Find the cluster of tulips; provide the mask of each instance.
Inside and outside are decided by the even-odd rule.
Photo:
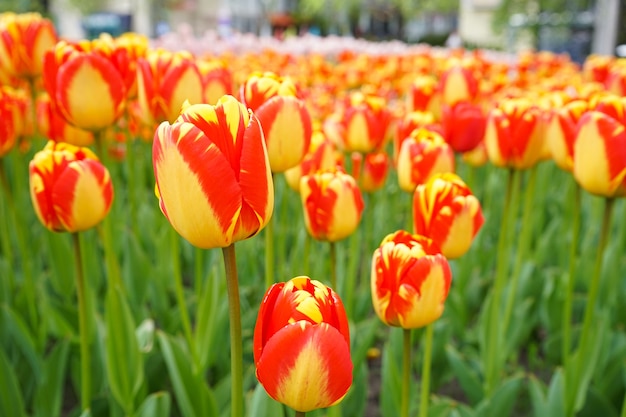
[[[509,273],[506,247],[514,201],[524,172],[530,172],[524,194],[532,197],[537,164],[550,158],[571,174],[582,189],[607,199],[598,257],[576,352],[571,344],[571,293],[564,306],[564,366],[573,370],[564,377],[564,415],[571,416],[582,407],[578,392],[585,389],[584,355],[592,345],[603,253],[614,200],[626,193],[626,64],[611,57],[591,56],[581,68],[562,55],[528,52],[508,61],[491,59],[482,51],[415,49],[402,54],[370,55],[347,50],[333,56],[285,53],[275,49],[243,54],[202,55],[151,47],[148,39],[132,33],[75,42],[57,38],[52,22],[36,14],[0,15],[0,115],[0,161],[14,153],[28,153],[43,135],[48,141],[29,163],[30,196],[36,216],[49,231],[72,233],[75,255],[81,368],[80,409],[92,409],[90,356],[93,349],[81,252],[85,246],[79,234],[95,227],[102,242],[107,283],[105,315],[127,318],[130,314],[120,267],[111,247],[114,234],[108,213],[121,186],[109,172],[111,165],[150,157],[134,152],[133,141],[151,144],[155,203],[176,232],[197,249],[222,248],[227,283],[231,358],[231,417],[244,416],[242,330],[235,244],[264,232],[265,270],[257,273],[266,286],[254,329],[253,354],[256,376],[269,396],[295,410],[297,416],[323,407],[336,414],[353,381],[350,326],[341,293],[355,277],[338,277],[334,244],[354,234],[366,208],[364,197],[385,187],[393,170],[399,189],[411,197],[407,227],[389,232],[371,254],[371,298],[374,312],[384,324],[405,329],[401,417],[410,413],[411,330],[426,328],[419,414],[428,416],[433,323],[441,317],[452,282],[451,262],[466,255],[485,220],[479,200],[455,171],[459,164],[477,167],[489,163],[508,172],[494,279],[486,311],[491,318],[484,330],[484,391],[487,396],[497,388],[508,358],[505,335],[510,324],[519,266]],[[285,282],[276,280],[275,225],[292,219],[276,218],[274,188],[279,174],[300,197],[306,230],[313,239],[329,243],[330,265],[329,277],[297,276]],[[137,358],[116,365],[112,356],[107,371],[112,395],[128,417],[136,412],[135,395],[143,382],[134,374]],[[203,379],[197,336],[185,299],[179,259],[172,257],[182,329],[193,372]],[[127,326],[107,319],[107,351],[136,350],[137,341],[117,337],[116,325]],[[525,207],[518,250],[523,257],[529,240]],[[30,307],[29,324],[34,327],[38,319],[34,293],[25,290]],[[0,165],[5,202],[12,198],[4,167]],[[188,398],[176,391],[181,414],[188,413]],[[32,271],[11,284],[29,289]],[[2,238],[3,256],[12,258],[10,237]],[[130,195],[128,211],[137,219],[137,201]],[[513,282],[505,293],[505,281]],[[163,341],[164,352],[172,347]]]

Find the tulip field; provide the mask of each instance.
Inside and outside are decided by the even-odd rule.
[[[626,310],[619,305],[626,295],[626,224],[626,59],[591,54],[582,65],[550,52],[527,51],[516,54],[308,36],[278,40],[238,34],[228,39],[174,33],[152,40],[134,33],[78,41],[58,38],[52,22],[38,14],[3,13],[0,22],[0,417],[505,417],[626,417]]]

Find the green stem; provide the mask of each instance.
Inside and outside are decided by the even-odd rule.
[[[127,152],[126,153],[127,174],[128,194],[129,206],[131,225],[132,228],[138,227],[137,216],[137,201],[136,168],[135,142],[129,132],[128,128],[126,128],[125,133],[126,141],[125,143]]]
[[[266,290],[273,285],[275,281],[274,274],[274,235],[273,231],[274,221],[274,215],[269,220],[264,230],[265,238],[265,284]]]
[[[305,239],[303,247],[303,263],[302,261],[303,269],[303,274],[308,276],[309,274],[310,276],[310,252],[311,242],[312,238],[310,237],[308,233],[304,232],[304,239]]]
[[[114,288],[120,288],[123,292],[124,288],[121,276],[120,267],[113,246],[111,227],[111,216],[107,216],[99,226],[102,242],[104,249],[104,255],[107,272],[108,284]]]
[[[423,364],[422,365],[421,389],[420,408],[419,417],[426,417],[428,414],[430,387],[430,379],[432,356],[433,335],[434,331],[434,324],[430,323],[426,328],[424,352]]]
[[[620,417],[626,417],[626,396],[625,394],[624,398],[620,415]]]
[[[15,273],[11,265],[15,263],[10,233],[9,230],[11,222],[8,215],[11,210],[8,203],[8,199],[10,198],[10,190],[3,164],[2,158],[0,158],[0,187],[3,193],[3,197],[0,202],[0,217],[5,223],[1,225],[0,236],[2,247],[2,251],[9,266],[8,271],[9,294],[14,294],[15,286]],[[10,301],[13,297],[9,297],[6,301]],[[7,201],[6,205],[3,203]]]
[[[204,263],[204,250],[195,246],[194,255],[194,290],[196,295],[196,299],[199,301],[202,294],[204,275],[203,265]]]
[[[502,213],[500,232],[498,242],[496,264],[496,273],[492,292],[491,307],[489,314],[488,340],[487,340],[485,364],[485,395],[487,398],[495,387],[497,377],[499,372],[500,362],[498,357],[502,354],[499,350],[502,338],[500,323],[500,316],[502,292],[503,291],[508,259],[507,254],[507,245],[508,241],[507,237],[512,193],[517,182],[518,170],[510,169],[508,175],[504,205]]]
[[[331,288],[338,293],[339,289],[337,287],[337,273],[336,268],[337,270],[336,249],[336,242],[330,242],[330,278]]]
[[[615,198],[606,198],[596,257],[592,276],[588,293],[579,345],[579,350],[585,350],[591,336],[592,323],[594,323],[594,318],[598,296],[601,278],[601,274],[604,252],[607,243]],[[584,362],[589,359],[584,355],[578,354],[578,362],[575,366],[575,376],[574,383],[569,392],[573,393],[577,393],[581,378],[581,371],[584,367]],[[575,400],[577,395],[571,395],[566,406],[566,416],[574,415]]]
[[[400,417],[409,417],[410,388],[411,364],[411,329],[403,329],[403,373],[401,397],[401,406]]]
[[[531,170],[527,186],[525,192],[523,214],[519,242],[516,252],[516,258],[506,304],[502,327],[502,332],[507,333],[509,326],[518,287],[522,264],[529,249],[532,227],[532,214],[536,209],[533,205],[535,194],[535,188],[537,172],[537,166],[534,166]]]
[[[196,350],[189,317],[189,314],[184,293],[184,288],[180,261],[179,236],[173,228],[170,231],[170,238],[172,254],[171,255],[177,302],[184,334],[188,344],[194,366],[194,371],[199,370],[199,363]]]
[[[242,338],[240,308],[239,289],[235,250],[234,244],[223,248],[223,255],[226,273],[229,307],[231,358],[231,417],[243,417],[243,367]]]
[[[89,337],[87,323],[87,312],[85,282],[83,269],[80,239],[78,233],[72,233],[76,271],[76,283],[78,304],[79,324],[81,372],[81,409],[85,410],[90,408],[91,398],[91,378],[90,371],[91,367],[89,343]]]
[[[295,417],[305,417],[305,412],[300,411],[296,411],[295,413]]]
[[[569,357],[571,346],[571,328],[572,312],[573,296],[576,280],[575,278],[578,241],[580,226],[581,189],[575,181],[572,181],[573,189],[572,214],[571,227],[572,233],[570,245],[570,252],[569,267],[566,291],[562,314],[563,318],[562,358],[563,366],[566,370],[569,361]],[[568,392],[565,386],[564,387],[564,393]],[[563,382],[566,383],[567,379],[566,377]]]

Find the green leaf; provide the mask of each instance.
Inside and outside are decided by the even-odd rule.
[[[39,355],[37,351],[34,338],[24,320],[7,305],[3,305],[0,324],[2,322],[2,333],[4,333],[7,341],[11,341],[15,344],[30,366],[34,380],[37,382],[41,379],[41,365]]]
[[[475,411],[477,415],[487,417],[494,417],[509,416],[518,398],[519,391],[522,385],[523,377],[522,375],[517,375],[507,380],[495,390],[491,396],[483,400],[478,406]]]
[[[173,340],[166,334],[157,330],[157,336],[172,383],[177,404],[183,417],[214,417],[218,415],[215,400],[211,391],[200,374],[193,372],[188,352],[186,352]]]
[[[548,410],[547,398],[545,385],[538,379],[532,374],[529,378],[528,390],[533,410],[533,415],[538,416],[548,416],[547,410]]]
[[[4,351],[0,349],[0,416],[22,417],[26,417],[23,400],[18,382],[13,369],[9,361],[6,357]]]
[[[56,344],[44,362],[42,382],[37,388],[34,405],[36,417],[56,417],[60,415],[62,395],[64,386],[70,342],[66,340]]]
[[[134,408],[134,399],[143,381],[144,376],[143,361],[135,332],[135,326],[132,314],[125,298],[120,289],[112,288],[107,292],[105,304],[106,348],[106,365],[107,375],[112,394],[126,412],[130,414]]]
[[[451,345],[447,345],[445,349],[448,360],[453,371],[465,393],[472,404],[478,403],[484,396],[482,384],[478,372],[474,369],[462,358],[460,353]]]
[[[247,417],[273,417],[282,415],[282,405],[268,396],[265,390],[261,384],[257,384],[253,392],[249,402],[249,406],[247,408]]]
[[[547,399],[547,415],[552,416],[558,416],[565,415],[564,396],[563,392],[564,388],[563,383],[563,369],[558,369],[553,375],[548,388]]]
[[[154,393],[147,397],[138,409],[134,415],[134,417],[170,417],[171,399],[169,393],[163,391]]]
[[[205,283],[201,298],[198,303],[197,318],[195,337],[195,341],[199,358],[201,369],[204,370],[211,364],[211,358],[214,357],[214,350],[219,347],[215,342],[219,321],[226,320],[227,304],[220,302],[220,297],[221,293],[220,288],[222,280],[218,280],[214,273]]]
[[[154,320],[150,319],[145,319],[139,326],[135,331],[138,342],[139,347],[142,353],[147,353],[151,352],[154,345],[155,329],[155,325]]]

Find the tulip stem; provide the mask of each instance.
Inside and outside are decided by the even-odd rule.
[[[241,323],[238,278],[234,243],[230,245],[222,249],[226,274],[229,305],[230,333],[231,355],[231,417],[243,417],[243,364]]]
[[[433,335],[434,331],[434,324],[432,323],[427,325],[426,330],[424,346],[424,355],[422,367],[421,386],[421,393],[419,417],[426,417],[428,414],[430,390],[430,380],[432,356]]]
[[[615,198],[606,198],[596,257],[593,273],[590,284],[579,343],[579,351],[587,351],[587,347],[590,341],[592,325],[594,318],[599,290],[604,252],[607,243]],[[589,359],[587,355],[579,354],[577,359],[578,363],[575,364],[574,383],[570,388],[569,392],[575,394],[568,397],[571,400],[566,403],[566,416],[570,416],[574,414],[575,401],[581,379],[581,373],[585,364]]]
[[[81,374],[81,409],[86,410],[90,408],[91,396],[90,356],[89,343],[89,338],[87,324],[87,308],[86,301],[85,282],[82,261],[80,237],[78,233],[72,233],[73,246],[75,259],[76,275],[76,284],[78,305],[79,323]]]
[[[0,187],[4,195],[0,204],[0,218],[7,222],[1,226],[0,235],[2,246],[2,251],[9,266],[14,264],[14,255],[12,247],[11,236],[9,230],[11,222],[6,211],[11,211],[11,207],[9,207],[8,201],[10,197],[10,190],[4,169],[3,161],[0,157]],[[13,268],[7,268],[9,287],[9,294],[13,294],[15,286],[15,275]],[[10,301],[13,297],[8,297],[6,301]],[[7,201],[6,205],[3,203]]]
[[[275,281],[274,276],[274,232],[273,228],[274,224],[274,215],[269,220],[265,228],[265,285],[266,289],[272,286]]]
[[[500,366],[501,358],[504,354],[500,349],[500,345],[503,335],[501,334],[503,330],[500,326],[501,302],[502,294],[505,278],[506,266],[508,258],[506,248],[507,243],[508,227],[512,196],[518,182],[519,175],[517,170],[509,169],[508,176],[497,249],[496,268],[496,273],[492,290],[487,332],[487,343],[484,361],[485,365],[484,376],[485,374],[484,389],[484,393],[487,398],[494,389]]]
[[[403,329],[403,373],[401,399],[401,408],[400,417],[409,417],[409,408],[411,365],[411,329]]]
[[[531,221],[531,213],[534,213],[535,209],[533,205],[537,172],[537,168],[535,165],[531,170],[525,191],[524,200],[523,214],[518,247],[516,250],[516,257],[506,304],[502,327],[502,331],[507,332],[515,301],[520,276],[522,263],[525,260],[526,254],[529,248],[532,228]]]
[[[569,357],[571,346],[571,328],[572,312],[573,296],[575,285],[575,273],[580,225],[581,188],[575,181],[572,181],[573,187],[572,217],[571,222],[571,227],[572,233],[570,245],[570,250],[569,269],[567,279],[567,284],[563,309],[563,317],[562,356],[562,360],[563,366],[566,370],[569,362]],[[564,380],[564,393],[567,393],[567,377]]]
[[[176,231],[172,228],[170,233],[172,256],[171,255],[175,287],[176,297],[182,324],[183,330],[191,355],[194,367],[194,372],[199,370],[199,364],[194,342],[185,295],[180,262],[179,237]]]
[[[337,265],[336,246],[335,242],[330,242],[330,279],[331,287],[334,291],[339,292],[337,285],[337,270],[336,272]]]
[[[305,412],[300,411],[296,411],[295,413],[295,417],[305,417]]]

